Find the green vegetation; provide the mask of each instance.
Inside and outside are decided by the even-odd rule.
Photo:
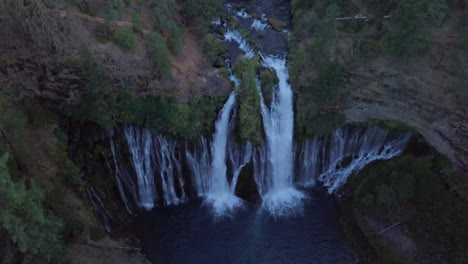
[[[132,28],[135,33],[139,33],[142,32],[143,28],[143,27],[142,23],[141,18],[138,12],[134,11],[132,13],[132,22],[133,26]]]
[[[227,58],[228,54],[227,53],[228,49],[226,45],[221,41],[216,38],[211,34],[206,34],[204,38],[201,41],[202,48],[204,53],[207,57],[211,64],[216,67],[223,67],[224,65],[224,60]]]
[[[434,160],[423,157],[416,157],[409,155],[394,160],[378,162],[367,167],[359,175],[351,177],[344,188],[352,194],[353,207],[366,217],[378,216],[385,219],[386,223],[401,222],[401,230],[417,244],[419,253],[410,260],[413,263],[459,263],[459,259],[466,259],[467,255],[466,249],[468,245],[468,204],[446,185],[442,177],[435,172],[442,171],[447,171],[447,167],[441,167],[440,157]],[[377,236],[368,235],[371,242],[378,250],[382,261],[390,261],[384,263],[398,263],[398,255],[388,254],[389,250],[380,242]]]
[[[22,113],[14,108],[16,101],[19,100],[15,94],[14,94],[16,90],[10,87],[1,87],[0,96],[0,111],[3,115],[0,115],[0,138],[3,137],[8,145],[9,145],[7,149],[11,149],[15,155],[20,157],[23,159],[30,159],[29,154],[28,147],[24,140],[27,134],[27,129],[26,129],[28,120],[27,116]],[[2,146],[0,144],[0,155],[2,150]]]
[[[115,38],[116,43],[123,49],[127,51],[130,51],[135,49],[137,45],[136,37],[134,33],[132,28],[128,27],[121,27],[117,32]]]
[[[154,25],[157,31],[163,35],[168,34],[172,26],[176,23],[174,16],[176,16],[176,6],[174,1],[168,0],[163,0],[154,2],[153,11]]]
[[[394,13],[388,28],[388,31],[385,35],[383,41],[385,50],[390,54],[398,56],[408,56],[420,53],[428,47],[429,42],[428,37],[428,33],[424,27],[425,18],[423,13],[420,12],[422,7],[420,1],[402,0],[398,6],[397,10]]]
[[[275,73],[270,69],[261,69],[260,72],[259,77],[261,84],[262,92],[265,102],[266,105],[270,107],[272,99],[273,91],[274,87],[278,84],[278,79]]]
[[[220,16],[223,6],[223,2],[216,0],[187,0],[183,10],[187,19],[198,33],[200,36],[204,36],[208,31],[211,25],[211,21],[216,18]]]
[[[365,0],[363,1],[369,9],[370,13],[371,11],[374,16],[380,17],[391,14],[391,12],[397,8],[400,1],[401,0]]]
[[[276,19],[272,18],[268,18],[268,22],[272,27],[275,30],[279,32],[280,32],[286,27],[287,23],[283,21]]]
[[[95,31],[96,37],[99,42],[101,42],[105,43],[111,41],[115,38],[115,30],[112,25],[112,20],[108,19],[106,19],[104,23],[100,24],[97,25]]]
[[[112,88],[110,79],[103,74],[90,50],[86,48],[82,48],[80,56],[81,60],[80,68],[83,73],[85,85],[85,94],[83,99],[83,103],[75,107],[71,107],[65,112],[72,118],[80,122],[91,122],[96,123],[105,128],[111,128],[116,124],[112,118],[112,114],[115,108],[116,98],[112,95],[111,88]]]
[[[295,129],[296,131],[296,138],[301,139],[311,138],[315,136],[323,136],[336,130],[344,126],[345,122],[345,117],[340,113],[325,113],[316,115],[313,110],[310,112],[305,111],[302,109],[298,109],[296,119]]]
[[[116,121],[120,121],[138,126],[149,128],[155,132],[167,132],[170,128],[170,124],[175,108],[175,103],[170,100],[158,97],[152,97],[140,98],[131,95],[127,95],[117,104],[117,114]]]
[[[147,35],[147,42],[150,58],[153,64],[156,75],[160,78],[165,79],[170,78],[172,74],[172,67],[171,62],[169,56],[170,53],[165,40],[163,36],[158,33],[153,32]]]
[[[393,12],[387,31],[384,36],[383,41],[384,48],[387,53],[397,56],[410,56],[419,54],[427,49],[429,45],[429,33],[426,24],[440,23],[445,15],[447,8],[445,1],[441,0],[418,0],[414,1],[408,0],[401,0],[398,5],[397,9]]]
[[[170,34],[167,39],[167,44],[172,54],[176,55],[180,54],[183,48],[183,32],[181,28],[176,25],[172,25],[170,29]]]
[[[99,68],[90,50],[83,49],[81,57],[81,68],[85,78],[86,94],[83,103],[75,107],[69,107],[65,112],[72,120],[84,123],[93,123],[105,129],[111,129],[121,124],[127,124],[150,128],[154,133],[168,134],[185,139],[195,139],[203,135],[211,135],[217,111],[221,108],[225,98],[217,97],[200,96],[191,99],[187,102],[177,102],[173,99],[167,97],[153,96],[138,96],[132,92],[131,87],[114,91],[109,80]],[[155,64],[155,70],[161,78],[170,78],[171,63],[170,65],[169,54],[164,38],[159,33],[151,33],[147,35],[149,48],[152,52],[151,57]],[[73,172],[73,167],[63,163],[64,168],[68,168]],[[72,185],[81,185],[78,181],[72,180]],[[75,173],[69,173],[68,177],[74,178]]]
[[[0,159],[0,224],[1,244],[7,245],[6,249],[2,249],[4,263],[13,263],[15,256],[15,249],[22,253],[23,263],[61,263],[63,255],[63,244],[61,236],[63,226],[62,222],[43,206],[45,195],[45,191],[36,184],[32,179],[27,189],[23,183],[13,181],[7,167],[8,155],[3,155]]]
[[[180,54],[182,49],[183,31],[178,22],[177,6],[175,2],[171,0],[162,0],[154,2],[153,11],[154,22],[156,30],[162,35],[167,37],[167,43],[170,50],[172,54],[176,55]]]
[[[338,93],[339,88],[341,83],[341,66],[336,62],[332,62],[328,67],[319,74],[319,77],[315,85],[310,90],[313,100],[318,103],[324,103],[329,102],[335,99],[337,99]]]
[[[175,115],[171,121],[171,133],[175,136],[185,139],[191,140],[195,140],[199,139],[201,135],[208,136],[212,134],[214,129],[214,124],[219,110],[223,105],[225,98],[219,97],[197,96],[187,102],[178,104]]]
[[[239,78],[241,83],[238,92],[239,109],[237,127],[239,138],[241,142],[245,142],[249,141],[255,145],[259,145],[263,140],[260,104],[260,97],[256,85],[255,79],[256,75],[256,71],[259,67],[259,63],[257,59],[252,59],[250,60],[244,57],[239,58],[234,66],[234,72]]]

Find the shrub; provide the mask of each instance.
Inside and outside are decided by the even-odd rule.
[[[421,53],[427,49],[430,43],[429,42],[430,37],[429,32],[426,27],[426,24],[430,23],[435,24],[440,24],[447,11],[447,3],[443,0],[401,0],[396,10],[392,15],[387,31],[384,36],[383,41],[384,50],[390,55],[399,56],[412,56]]]
[[[132,20],[133,28],[132,26],[133,31],[137,33],[142,32],[143,28],[142,22],[139,13],[135,11],[133,11],[132,14]]]
[[[136,48],[137,44],[136,37],[134,33],[133,34],[133,29],[129,27],[123,27],[116,33],[115,40],[119,46],[123,49],[127,51],[133,50]]]
[[[305,112],[307,108],[301,107],[298,106],[297,119],[296,129],[299,137],[306,138],[310,138],[316,136],[323,136],[329,133],[333,132],[345,125],[345,117],[340,113],[327,113],[316,115],[314,114],[314,110],[310,110],[313,112]],[[302,102],[299,99],[298,102]]]
[[[262,69],[260,72],[259,78],[262,86],[262,93],[265,100],[266,105],[271,105],[272,97],[274,88],[278,83],[278,79],[275,73],[270,69]]]
[[[115,124],[113,118],[115,107],[115,98],[110,91],[111,87],[110,79],[103,75],[91,51],[86,48],[82,48],[81,51],[81,67],[80,67],[84,77],[86,92],[81,104],[75,107],[70,107],[66,113],[67,114],[76,120],[82,122],[92,122],[97,124],[104,128],[111,129]]]
[[[167,46],[166,42],[164,38],[161,34],[157,33],[150,33],[147,37],[147,43],[149,51],[150,58],[153,64],[155,71],[156,75],[161,78],[169,78],[172,73],[172,67],[171,62],[169,56],[169,50]]]
[[[395,9],[396,9],[400,0],[365,0],[364,2],[371,12],[377,16],[383,16],[388,15]]]
[[[259,145],[262,141],[262,128],[260,104],[260,98],[255,80],[256,74],[256,70],[259,66],[259,62],[255,59],[249,60],[244,57],[240,57],[234,66],[234,71],[240,78],[240,85],[238,92],[239,109],[237,127],[239,139],[243,143],[248,141],[255,145]]]
[[[222,11],[223,5],[223,1],[213,0],[188,0],[185,5],[183,10],[186,15],[188,19],[198,32],[203,36],[209,30],[212,20],[220,15]]]
[[[172,24],[170,28],[170,33],[167,39],[167,44],[172,54],[177,55],[181,53],[183,46],[183,31],[180,27],[175,24]]]
[[[226,45],[221,41],[216,38],[211,34],[206,34],[201,43],[202,43],[202,48],[204,53],[207,57],[211,64],[215,66],[216,67],[223,67],[224,65],[224,61],[227,57],[228,55],[227,53],[228,49]]]
[[[268,18],[268,22],[272,27],[275,30],[279,32],[281,32],[287,25],[287,23],[283,21],[276,19],[272,18]]]
[[[112,26],[112,22],[110,19],[106,19],[104,23],[96,25],[95,32],[97,40],[104,43],[108,42],[114,39],[115,37],[115,31],[113,27]]]
[[[177,110],[171,123],[172,130],[172,134],[179,137],[190,140],[194,140],[199,139],[202,135],[207,136],[211,136],[214,129],[214,125],[218,111],[223,105],[225,98],[223,97],[217,97],[200,96],[192,98],[189,102],[181,103],[177,106]]]
[[[311,89],[312,95],[313,100],[319,103],[326,103],[332,100],[337,98],[338,94],[339,87],[341,82],[341,67],[338,62],[334,61],[324,70],[322,70],[316,83]]]
[[[4,155],[0,160],[0,200],[2,201],[0,205],[0,230],[4,230],[7,236],[0,239],[7,239],[14,243],[18,250],[23,256],[23,263],[59,263],[64,252],[63,242],[61,236],[63,226],[62,222],[46,209],[43,206],[45,194],[44,190],[37,185],[33,180],[27,190],[23,183],[15,183],[11,177],[6,164],[8,159],[8,155]]]
[[[170,129],[170,124],[176,110],[176,105],[171,100],[159,97],[153,97],[151,96],[142,98],[131,95],[127,95],[121,100],[117,106],[118,112],[118,117],[116,117],[117,121],[142,127],[146,127],[158,133],[168,132]]]

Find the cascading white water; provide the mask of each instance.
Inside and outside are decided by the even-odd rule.
[[[245,53],[245,57],[248,58],[252,58],[256,55],[252,47],[248,44],[246,40],[244,40],[241,34],[236,30],[229,30],[231,29],[227,30],[224,36],[226,41],[232,41],[236,42],[241,50]]]
[[[273,69],[278,77],[279,85],[273,90],[271,107],[267,107],[257,79],[257,86],[260,97],[262,118],[266,137],[265,145],[255,149],[249,143],[244,146],[237,145],[231,136],[235,127],[230,121],[236,102],[236,91],[232,93],[219,113],[211,143],[202,137],[198,144],[185,144],[185,148],[177,147],[176,143],[161,136],[153,136],[149,130],[129,127],[124,128],[122,138],[128,148],[128,159],[123,158],[119,150],[122,145],[111,141],[111,148],[114,159],[114,170],[118,189],[128,211],[131,212],[134,204],[147,210],[152,208],[157,201],[166,205],[177,204],[186,199],[185,176],[190,175],[184,171],[182,164],[187,164],[191,174],[191,192],[205,199],[205,203],[212,207],[215,216],[224,216],[243,205],[241,200],[235,196],[237,182],[243,168],[253,159],[254,179],[263,201],[263,207],[274,216],[281,216],[294,214],[301,210],[305,194],[294,187],[312,187],[318,179],[332,194],[345,182],[349,175],[358,171],[374,160],[391,158],[401,154],[410,136],[389,137],[387,130],[373,128],[357,130],[345,128],[323,138],[315,138],[304,143],[296,160],[296,151],[293,141],[293,94],[288,81],[288,72],[285,59],[261,55],[264,66]],[[247,58],[255,57],[255,53],[237,30],[227,30],[224,40],[236,42]],[[265,22],[266,18],[262,17],[262,21],[254,20],[250,26],[260,31],[266,29]],[[228,63],[229,76],[236,88],[240,88],[240,82],[232,73]],[[251,18],[244,10],[236,15],[241,20]],[[128,170],[124,164],[131,164],[133,171]],[[300,165],[295,176],[294,164]],[[181,158],[178,154],[178,150],[186,152]],[[224,24],[218,20],[219,25]]]
[[[301,156],[301,173],[298,182],[299,185],[306,187],[312,184],[318,179],[327,188],[329,193],[337,191],[346,181],[349,176],[359,171],[371,162],[378,160],[389,159],[400,155],[404,150],[412,134],[401,134],[397,136],[390,136],[388,130],[376,127],[368,128],[358,128],[354,129],[346,127],[331,134],[324,138],[315,138],[311,141],[306,141],[302,147]],[[343,164],[348,159],[348,164]]]
[[[209,150],[209,144],[206,139],[202,137],[198,146],[191,150],[186,145],[186,158],[190,168],[192,175],[192,184],[194,185],[195,193],[200,197],[205,196],[209,189],[209,181],[211,164],[211,160]]]
[[[176,159],[175,155],[176,151],[175,152],[176,147],[175,142],[166,140],[163,136],[157,136],[153,142],[154,146],[152,151],[153,155],[154,163],[158,172],[159,172],[163,190],[164,202],[166,205],[177,204],[182,200],[186,199],[186,196],[183,188],[185,183],[181,174],[182,174],[180,162]],[[181,195],[181,199],[179,199],[176,193],[175,182],[174,182],[177,178],[179,181],[179,185],[182,193]]]
[[[114,163],[114,170],[116,177],[118,189],[129,212],[131,210],[131,201],[141,208],[148,210],[154,207],[156,201],[160,199],[166,205],[170,205],[177,204],[186,199],[185,189],[184,191],[185,181],[183,176],[181,163],[176,155],[176,143],[161,136],[153,136],[148,129],[140,129],[126,126],[123,130],[123,139],[127,145],[130,158],[130,162],[134,173],[129,173],[123,164],[122,158],[113,141],[111,141],[111,149],[113,153]],[[161,197],[158,196],[156,184],[156,179],[160,181]],[[180,195],[177,194],[176,190],[180,190]],[[128,193],[131,200],[127,197]]]
[[[263,121],[267,142],[266,146],[259,150],[255,165],[261,167],[256,169],[255,179],[263,199],[263,205],[273,216],[280,216],[293,213],[301,207],[305,195],[301,192],[295,189],[293,182],[293,162],[294,158],[293,141],[293,124],[294,120],[293,105],[293,94],[290,86],[288,82],[288,73],[286,65],[286,60],[272,57],[266,57],[263,62],[265,66],[273,69],[276,73],[279,81],[278,86],[273,95],[271,109],[267,108],[264,101],[263,96],[261,96],[261,108]]]
[[[131,155],[132,163],[137,179],[136,183],[138,192],[139,204],[141,208],[150,209],[154,206],[154,200],[156,196],[156,189],[154,183],[154,175],[151,157],[152,147],[152,142],[151,133],[147,130],[140,130],[130,127],[124,129],[124,135]]]
[[[238,178],[242,170],[250,161],[252,156],[252,152],[253,148],[251,143],[249,141],[246,145],[241,148],[234,144],[230,144],[229,147],[229,160],[230,160],[233,172],[233,177],[231,183],[231,192],[234,196],[235,195],[235,191],[238,180]]]
[[[212,158],[211,169],[211,178],[209,190],[206,196],[206,200],[213,209],[216,216],[221,216],[229,212],[242,205],[242,203],[240,199],[231,193],[231,188],[227,179],[227,173],[226,158],[228,134],[229,130],[229,117],[235,103],[235,93],[231,93],[231,94],[220,112],[219,117],[215,125],[215,132],[213,137],[213,141],[211,145],[211,154]]]

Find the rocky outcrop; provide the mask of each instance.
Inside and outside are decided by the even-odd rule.
[[[357,66],[347,72],[346,90],[350,93],[343,110],[349,122],[361,122],[373,119],[394,120],[402,123],[418,131],[434,148],[448,157],[465,171],[465,178],[468,178],[468,137],[468,106],[455,103],[455,95],[451,93],[443,73],[439,71],[426,68],[422,70],[414,66],[376,62],[372,64]]]
[[[43,62],[37,61],[32,58],[27,59],[17,58],[14,63],[8,64],[3,64],[0,68],[0,86],[5,87],[9,86],[21,93],[19,97],[30,96],[49,100],[61,104],[75,104],[79,102],[81,98],[83,83],[79,69],[80,68],[53,62]]]

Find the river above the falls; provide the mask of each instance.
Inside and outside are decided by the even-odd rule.
[[[214,219],[211,210],[203,205],[201,200],[193,200],[187,203],[173,207],[160,207],[141,214],[134,222],[135,231],[143,246],[143,251],[151,262],[155,264],[196,264],[200,263],[227,264],[267,264],[286,263],[303,264],[312,263],[317,264],[324,263],[356,263],[355,256],[338,223],[338,214],[331,197],[324,191],[316,189],[307,192],[309,198],[305,201],[304,210],[301,214],[293,217],[274,219],[257,205],[247,204],[229,218]]]

